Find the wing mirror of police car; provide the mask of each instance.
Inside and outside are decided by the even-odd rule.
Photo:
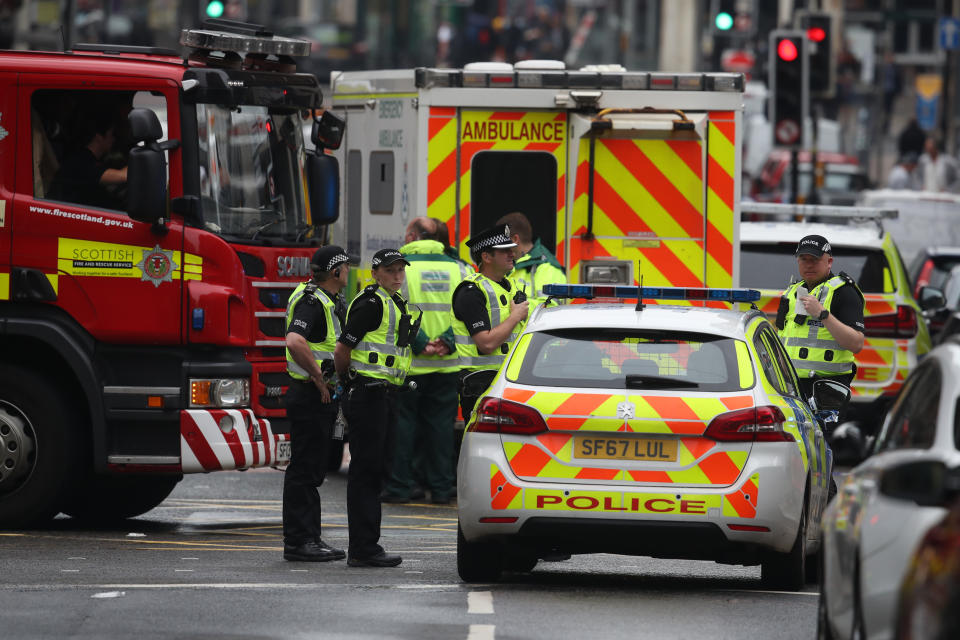
[[[918,302],[922,310],[927,311],[934,311],[942,309],[946,307],[946,301],[943,291],[935,287],[923,286],[918,293]]]
[[[814,400],[818,411],[843,411],[850,399],[851,395],[851,391],[849,387],[839,382],[832,380],[822,379],[814,382],[812,390]]]
[[[158,223],[167,213],[167,165],[165,152],[179,147],[179,140],[158,141],[164,134],[156,113],[149,109],[135,107],[128,116],[131,136],[136,144],[130,151],[127,173],[127,192],[132,195],[128,200],[128,214],[132,219],[147,223]]]
[[[948,468],[941,460],[923,460],[903,463],[885,470],[880,477],[879,488],[880,493],[888,497],[915,502],[921,506],[944,506],[953,500],[960,492],[960,468]]]

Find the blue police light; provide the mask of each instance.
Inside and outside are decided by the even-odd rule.
[[[543,292],[549,296],[560,298],[592,299],[599,298],[639,299],[662,300],[674,300],[741,302],[747,303],[758,301],[761,296],[760,291],[751,289],[689,288],[667,287],[644,287],[574,284],[548,284],[543,287]]]

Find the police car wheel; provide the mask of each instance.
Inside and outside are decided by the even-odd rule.
[[[183,475],[178,474],[169,476],[136,476],[120,475],[116,476],[90,475],[79,485],[78,491],[63,508],[64,513],[78,519],[99,522],[121,520],[143,514],[157,506],[171,493]]]
[[[68,410],[69,402],[59,384],[55,386],[33,371],[13,366],[0,366],[0,520],[4,527],[15,528],[26,527],[47,521],[57,514],[79,472],[85,449],[80,446],[80,430],[75,413]]]
[[[503,560],[500,547],[496,543],[466,542],[458,523],[457,548],[457,567],[459,575],[464,582],[494,582],[500,579],[503,568]]]
[[[537,557],[533,552],[522,550],[517,550],[505,554],[503,562],[505,570],[520,573],[529,573],[535,568],[539,561]]]
[[[774,552],[769,552],[762,562],[761,569],[761,579],[765,586],[773,589],[795,591],[799,590],[805,585],[806,571],[806,555],[807,523],[807,501],[804,500],[799,526],[794,543],[790,551],[786,553]]]

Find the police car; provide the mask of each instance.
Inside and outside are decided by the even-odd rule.
[[[503,571],[530,571],[541,557],[558,553],[611,553],[708,560],[734,564],[761,565],[764,581],[772,587],[796,589],[802,586],[818,544],[817,530],[829,491],[832,457],[812,408],[799,396],[796,373],[766,316],[750,303],[761,295],[758,291],[586,285],[548,285],[547,294],[562,297],[634,299],[630,302],[546,306],[536,311],[468,422],[458,468],[458,572],[465,582],[496,580]],[[850,395],[845,386],[825,381],[816,386],[821,406],[842,405]]]

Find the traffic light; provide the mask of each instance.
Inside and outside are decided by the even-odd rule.
[[[798,12],[797,19],[797,27],[806,33],[809,49],[809,90],[812,97],[831,98],[835,94],[836,76],[835,58],[832,54],[833,24],[833,15],[826,12]]]
[[[225,4],[224,0],[204,0],[205,4],[205,18],[221,18],[225,11]]]
[[[808,68],[807,37],[805,33],[800,31],[780,31],[770,32],[769,90],[769,119],[772,127],[774,146],[790,148],[800,148],[803,142],[803,131],[808,109]]]
[[[720,35],[748,37],[752,35],[755,29],[756,0],[711,0],[711,28],[715,34]]]
[[[735,0],[713,0],[713,6],[711,14],[713,18],[713,27],[720,32],[728,32],[734,27],[735,11]]]

